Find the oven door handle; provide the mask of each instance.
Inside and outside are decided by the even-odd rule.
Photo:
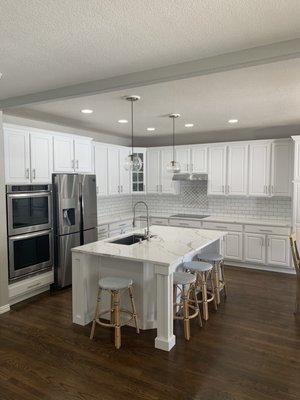
[[[8,198],[23,198],[40,197],[50,197],[51,195],[51,193],[49,192],[39,192],[35,193],[22,193],[8,194]]]
[[[35,232],[23,234],[17,236],[13,236],[9,237],[9,241],[15,241],[30,238],[41,236],[49,234],[50,235],[52,235],[52,229],[48,230],[47,230]]]

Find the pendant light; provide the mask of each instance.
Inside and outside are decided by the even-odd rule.
[[[124,165],[125,170],[130,171],[140,171],[142,167],[142,161],[138,155],[134,153],[134,113],[133,106],[134,102],[140,100],[140,96],[134,95],[130,96],[125,97],[126,100],[131,102],[131,154],[127,157],[126,157]]]
[[[167,171],[172,173],[176,173],[180,172],[180,163],[175,160],[175,119],[180,117],[180,114],[171,114],[168,116],[172,119],[173,127],[172,143],[173,147],[173,156],[172,160],[167,166]]]

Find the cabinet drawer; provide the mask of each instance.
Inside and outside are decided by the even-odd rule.
[[[15,283],[9,284],[9,298],[12,299],[23,294],[29,293],[35,291],[35,290],[43,287],[49,285],[54,282],[54,273],[55,272],[51,271],[46,272],[46,273],[38,275],[32,277]]]
[[[119,229],[122,230],[122,229],[126,229],[130,227],[132,227],[132,220],[130,219],[131,220],[117,221],[119,222],[110,223],[109,226],[109,230],[112,231]]]
[[[254,233],[264,234],[283,235],[289,235],[290,233],[290,228],[288,227],[265,226],[254,225],[245,225],[245,232]]]
[[[151,225],[168,225],[168,218],[161,218],[151,217],[150,222],[151,220]]]
[[[225,223],[219,222],[207,222],[203,221],[203,223],[202,227],[205,229],[209,229],[225,231],[229,231],[242,232],[242,225],[240,224]]]
[[[202,228],[202,222],[199,220],[193,220],[179,219],[175,219],[171,218],[173,219],[169,219],[169,225],[172,226],[178,226],[194,228]]]

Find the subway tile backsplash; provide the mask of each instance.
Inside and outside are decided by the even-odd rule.
[[[179,194],[175,195],[157,194],[125,196],[98,197],[98,217],[121,213],[131,213],[133,204],[139,200],[147,201],[151,214],[165,214],[167,215],[179,213],[222,215],[239,215],[253,218],[278,219],[291,219],[292,213],[292,207],[291,198],[286,197],[266,198],[259,198],[207,196],[207,182],[181,182]]]

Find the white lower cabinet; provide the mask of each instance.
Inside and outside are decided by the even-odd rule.
[[[267,263],[271,265],[286,266],[288,267],[290,263],[290,251],[289,238],[285,236],[279,236],[267,235]]]
[[[225,259],[231,260],[242,261],[243,255],[243,237],[241,232],[228,232],[228,233],[224,238],[222,248],[222,253]]]
[[[244,261],[259,264],[266,264],[266,237],[264,234],[250,233],[245,233],[244,236]]]

